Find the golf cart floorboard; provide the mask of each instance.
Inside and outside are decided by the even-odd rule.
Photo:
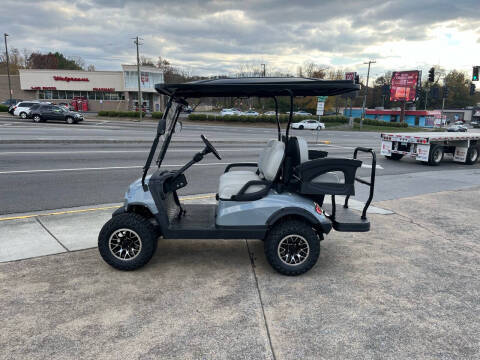
[[[186,210],[185,214],[172,220],[170,225],[165,233],[165,238],[188,239],[263,239],[267,230],[266,226],[218,226],[215,224],[216,216],[216,211],[217,205],[213,204],[188,204],[182,206]]]
[[[332,206],[328,204],[329,205],[324,205],[324,209],[329,215],[330,220],[332,221],[332,225],[335,230],[341,232],[368,232],[370,229],[370,223],[368,219],[361,219],[361,212],[347,208],[343,208],[343,204],[337,204],[335,217],[333,220],[330,214],[332,214]]]

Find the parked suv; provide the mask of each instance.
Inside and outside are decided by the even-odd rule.
[[[61,106],[57,106],[49,104],[36,104],[31,107],[28,117],[33,119],[34,122],[44,122],[48,120],[57,120],[64,121],[69,124],[73,124],[83,120],[83,116],[78,112],[70,111],[65,108]]]
[[[32,106],[40,103],[37,101],[21,101],[14,106],[13,111],[13,115],[18,116],[19,116],[23,119],[27,119],[29,111]]]

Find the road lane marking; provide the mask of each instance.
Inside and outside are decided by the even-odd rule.
[[[15,220],[25,219],[37,217],[48,216],[60,215],[69,214],[90,212],[94,211],[107,210],[119,208],[123,205],[112,205],[114,206],[99,207],[95,208],[79,209],[72,210],[58,211],[47,213],[32,214],[19,216],[0,217],[0,221]],[[212,194],[188,196],[180,197],[180,200],[185,201],[203,199],[215,197],[215,194]]]
[[[0,156],[3,155],[33,155],[37,154],[46,155],[77,154],[81,154],[112,153],[148,153],[148,149],[143,150],[105,150],[69,151],[34,151],[4,152],[0,152]],[[263,149],[259,148],[235,149],[223,149],[219,147],[218,150],[225,152],[236,152],[259,151]],[[172,149],[167,152],[193,152],[196,150],[188,149]]]
[[[55,169],[48,169],[26,170],[22,170],[4,171],[0,172],[0,175],[28,173],[32,173],[55,172],[62,172],[85,171],[108,170],[131,169],[143,168],[144,167],[139,165],[137,166],[126,166],[108,167],[86,168],[77,168]],[[205,163],[195,164],[192,166],[215,166],[226,165],[231,164],[226,162],[222,163]],[[161,167],[180,167],[184,166],[184,164],[166,164]]]

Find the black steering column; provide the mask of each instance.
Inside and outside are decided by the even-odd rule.
[[[204,157],[206,155],[210,153],[213,153],[217,159],[221,160],[220,156],[215,148],[206,137],[202,134],[201,137],[206,146],[205,147],[202,151],[195,154],[192,160],[191,160],[181,168],[179,170],[175,171],[175,175],[173,176],[173,180],[174,180],[184,173],[184,172],[194,164],[200,162]]]

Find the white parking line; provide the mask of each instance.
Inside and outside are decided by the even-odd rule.
[[[62,172],[85,171],[109,170],[130,169],[134,169],[143,168],[143,166],[119,166],[115,167],[108,167],[86,168],[78,168],[56,169],[46,169],[26,170],[22,170],[4,171],[0,172],[0,175],[16,174],[27,173],[33,173],[56,172]],[[192,166],[215,166],[226,165],[231,164],[226,162],[224,163],[203,163],[195,164]],[[161,167],[181,167],[185,164],[166,164]]]

